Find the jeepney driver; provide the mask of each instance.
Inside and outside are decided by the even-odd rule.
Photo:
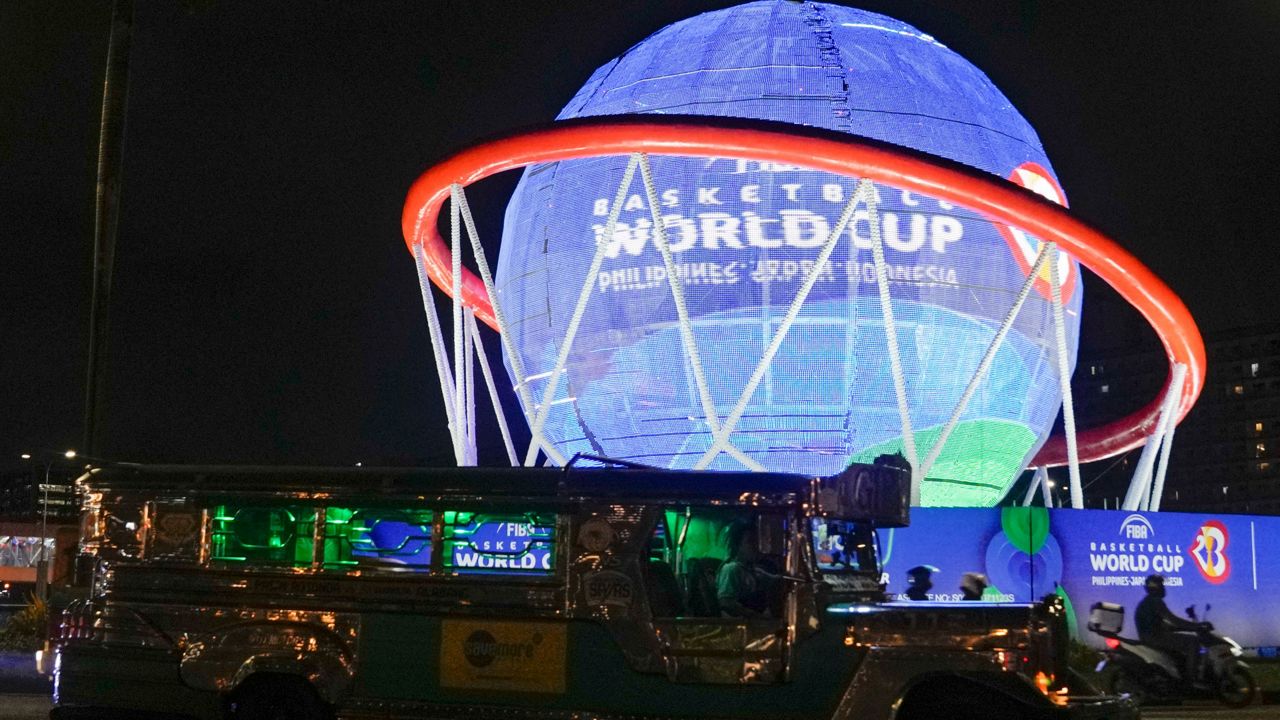
[[[732,523],[727,532],[729,556],[717,573],[717,599],[722,615],[741,618],[768,616],[772,609],[774,599],[782,578],[769,572],[758,564],[761,556],[758,544],[757,531],[753,523],[739,522]]]

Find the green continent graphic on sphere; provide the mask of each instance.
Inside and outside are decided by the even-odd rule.
[[[1007,493],[1007,478],[1021,470],[1026,452],[1037,442],[1037,437],[1023,425],[1003,420],[971,420],[958,423],[931,469],[930,476],[922,486],[922,505],[946,507],[988,506],[997,503]],[[871,462],[879,454],[903,452],[903,444],[900,438],[865,449],[853,457],[855,462]],[[922,456],[928,453],[940,436],[941,426],[913,432],[917,450]]]

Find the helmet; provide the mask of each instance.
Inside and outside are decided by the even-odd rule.
[[[930,565],[921,565],[909,568],[906,572],[912,584],[926,581],[930,579],[931,574],[939,572],[939,569]]]
[[[989,586],[989,582],[986,576],[980,573],[970,572],[963,575],[961,584],[961,588],[977,595],[980,595]]]

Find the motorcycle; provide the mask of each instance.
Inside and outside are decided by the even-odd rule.
[[[1198,623],[1195,632],[1199,645],[1199,652],[1193,664],[1195,677],[1186,678],[1185,662],[1165,651],[1147,646],[1135,639],[1122,637],[1120,633],[1123,623],[1124,607],[1110,603],[1095,603],[1091,608],[1089,629],[1104,638],[1107,649],[1096,669],[1099,674],[1111,666],[1110,689],[1116,695],[1128,695],[1137,703],[1178,701],[1190,698],[1216,698],[1228,707],[1241,708],[1253,702],[1259,690],[1249,667],[1240,658],[1243,653],[1240,645],[1229,638],[1214,632],[1212,624],[1197,618],[1194,605],[1187,608],[1187,616]],[[1212,606],[1205,604],[1205,615]]]

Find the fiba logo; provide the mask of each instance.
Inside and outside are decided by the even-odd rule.
[[[1150,522],[1144,517],[1136,513],[1125,518],[1120,529],[1120,534],[1127,539],[1147,539],[1155,535],[1154,529]]]
[[[1215,584],[1222,584],[1230,575],[1230,563],[1225,551],[1229,541],[1228,531],[1220,521],[1213,520],[1204,523],[1199,529],[1188,552],[1195,562],[1198,569],[1206,581]]]

